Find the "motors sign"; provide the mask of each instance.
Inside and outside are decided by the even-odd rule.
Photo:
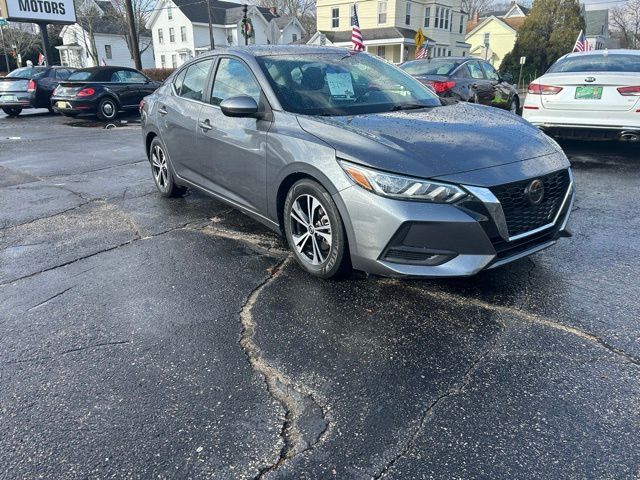
[[[26,22],[56,23],[61,24],[72,24],[76,22],[75,4],[73,0],[0,0],[0,7],[4,15],[9,21]]]

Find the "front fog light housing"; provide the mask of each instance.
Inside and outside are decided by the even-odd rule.
[[[421,201],[436,203],[451,203],[461,200],[469,194],[458,186],[434,181],[391,174],[363,167],[343,160],[339,160],[340,165],[350,178],[361,187],[371,192],[381,196],[399,199]]]

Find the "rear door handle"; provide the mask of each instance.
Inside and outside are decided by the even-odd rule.
[[[158,113],[162,115],[166,115],[168,112],[164,106],[162,106],[158,108]]]
[[[208,119],[203,122],[199,122],[199,127],[203,129],[205,132],[210,130],[213,128]]]

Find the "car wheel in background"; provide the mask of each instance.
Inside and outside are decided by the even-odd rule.
[[[2,108],[5,114],[11,117],[17,117],[22,111],[22,109],[20,108]]]
[[[186,188],[179,186],[175,183],[172,171],[164,146],[158,137],[155,137],[151,143],[150,148],[149,155],[152,174],[157,188],[161,194],[166,197],[175,197],[180,196],[185,193]]]
[[[304,179],[297,182],[290,188],[285,201],[283,218],[285,233],[290,248],[294,253],[297,261],[302,268],[313,275],[326,279],[343,275],[350,271],[350,261],[347,240],[343,224],[337,208],[328,192],[317,182],[308,179]]]
[[[101,100],[98,107],[97,114],[99,119],[108,121],[113,120],[117,117],[118,112],[118,108],[115,100],[109,97],[108,97]]]

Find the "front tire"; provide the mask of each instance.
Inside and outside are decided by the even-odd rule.
[[[157,188],[161,195],[165,197],[177,197],[183,195],[187,191],[185,187],[178,186],[175,182],[173,173],[164,146],[158,137],[155,137],[151,143],[149,153],[150,162],[152,174]]]
[[[108,97],[101,100],[98,106],[97,115],[99,119],[106,121],[110,121],[115,120],[118,114],[118,106],[115,100],[109,97]]]
[[[327,191],[318,183],[309,179],[304,179],[295,183],[290,189],[285,200],[283,216],[285,234],[290,248],[293,252],[299,265],[305,270],[315,276],[326,279],[342,276],[350,270],[350,259],[346,233],[338,210],[333,200]]]
[[[8,116],[11,117],[15,117],[19,116],[22,111],[22,108],[2,108],[3,112]]]

